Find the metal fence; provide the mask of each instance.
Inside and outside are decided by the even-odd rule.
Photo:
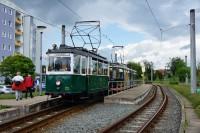
[[[133,80],[129,81],[109,81],[109,86],[108,95],[109,95],[123,91],[134,87],[140,84],[142,84],[142,80]]]

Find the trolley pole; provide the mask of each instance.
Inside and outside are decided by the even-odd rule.
[[[191,9],[190,12],[190,52],[191,68],[191,93],[196,93],[197,84],[196,75],[196,48],[195,44],[196,46],[195,31],[195,9]]]

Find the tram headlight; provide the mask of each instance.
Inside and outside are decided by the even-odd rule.
[[[59,80],[56,81],[56,86],[60,86],[61,85],[61,81]]]

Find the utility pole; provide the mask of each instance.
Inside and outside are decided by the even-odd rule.
[[[195,31],[195,9],[191,9],[190,12],[190,52],[191,68],[191,93],[196,93],[197,84],[196,75],[196,46]]]
[[[151,82],[153,82],[153,63],[151,61]]]
[[[188,74],[186,73],[185,82],[186,86],[188,83]],[[185,56],[185,62],[187,68],[187,56]]]

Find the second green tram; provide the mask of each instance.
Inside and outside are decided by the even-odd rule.
[[[84,97],[88,97],[96,95],[102,95],[107,94],[108,88],[109,73],[108,72],[109,65],[107,59],[99,55],[92,51],[89,51],[81,47],[72,47],[64,45],[62,45],[58,48],[55,44],[52,49],[48,49],[47,53],[46,53],[48,57],[48,64],[46,74],[46,94],[49,95],[54,96],[52,97],[57,96],[61,95],[61,96],[66,98],[71,97],[71,98],[78,97],[76,98]]]

